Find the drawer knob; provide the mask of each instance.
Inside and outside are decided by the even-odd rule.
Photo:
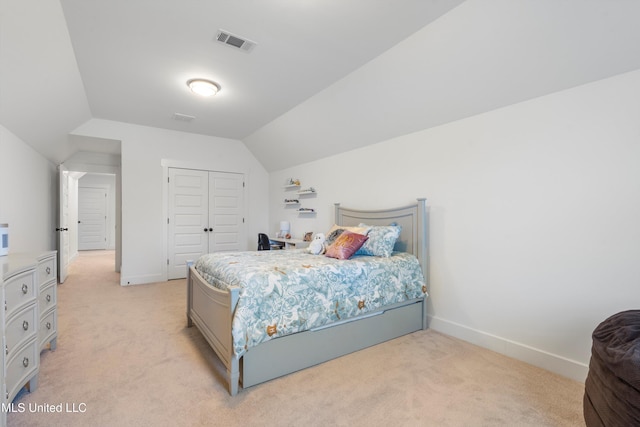
[[[29,326],[29,322],[25,320],[24,322],[23,320],[23,328],[26,332],[28,330]]]
[[[29,366],[29,359],[26,357],[24,357],[23,361],[23,365],[25,368]]]
[[[28,286],[25,284],[22,285],[22,290],[23,294],[27,294],[28,290]]]
[[[50,302],[51,300],[51,295],[49,294],[47,294],[46,299],[47,302]]]
[[[51,272],[51,268],[47,266],[46,269],[46,273],[48,276]]]
[[[51,323],[49,322],[46,323],[46,327],[49,331],[51,328]]]

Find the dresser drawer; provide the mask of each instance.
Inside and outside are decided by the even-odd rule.
[[[38,276],[39,284],[41,285],[57,277],[56,266],[56,257],[51,257],[53,258],[46,259],[39,262],[38,267]]]
[[[57,311],[53,310],[42,318],[40,322],[39,333],[39,339],[40,349],[45,343],[50,341],[57,336]]]
[[[39,299],[39,310],[41,315],[47,312],[51,308],[55,307],[57,302],[57,285],[55,282],[48,285],[44,288],[40,290]]]
[[[5,354],[11,355],[12,351],[26,342],[36,334],[39,321],[36,317],[36,305],[34,304],[29,307],[16,314],[7,324],[5,332],[6,345]]]
[[[9,279],[4,285],[5,291],[5,318],[9,317],[14,312],[22,306],[30,302],[36,296],[35,283],[35,271],[32,270],[15,276]]]
[[[8,359],[6,370],[6,388],[8,401],[12,400],[20,389],[36,374],[39,366],[39,350],[37,340],[34,340],[25,347],[21,348],[14,356]]]

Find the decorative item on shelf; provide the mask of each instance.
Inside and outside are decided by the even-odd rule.
[[[300,186],[300,181],[299,179],[289,178],[287,181],[286,186]]]
[[[299,204],[299,200],[297,199],[284,199],[284,203],[287,204]]]
[[[303,213],[315,213],[315,210],[312,208],[300,208],[299,207],[298,212]]]
[[[316,191],[314,187],[310,187],[306,189],[304,189],[299,191],[298,194],[302,195],[305,194],[312,194],[316,193]]]
[[[303,241],[308,242],[310,242],[312,240],[313,232],[305,232],[304,236]]]

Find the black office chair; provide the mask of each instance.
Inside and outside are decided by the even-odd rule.
[[[269,250],[271,249],[270,240],[267,234],[262,233],[258,233],[258,246],[257,250],[259,251],[264,250]]]

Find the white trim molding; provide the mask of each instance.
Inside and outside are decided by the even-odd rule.
[[[588,365],[583,363],[560,356],[513,341],[434,316],[428,316],[430,328],[436,331],[462,340],[530,364],[550,371],[579,382],[584,383],[588,372]]]

